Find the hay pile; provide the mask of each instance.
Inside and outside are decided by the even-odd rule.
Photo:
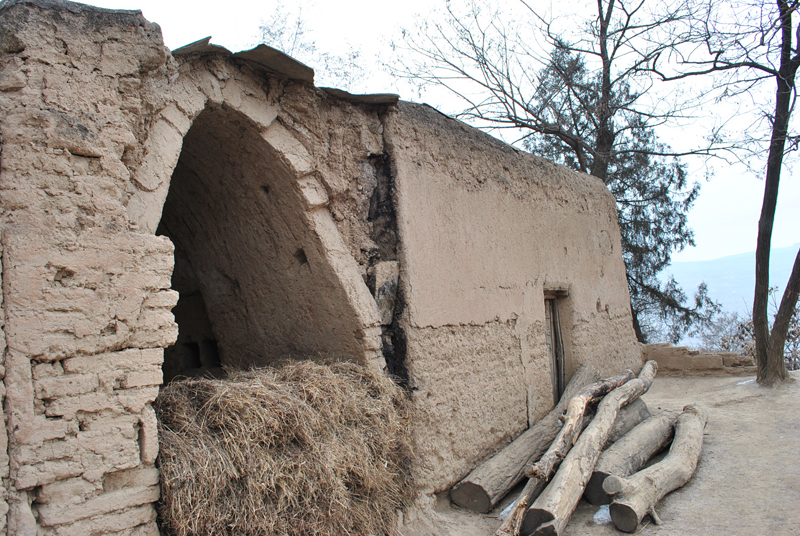
[[[307,361],[235,374],[227,380],[194,379],[172,383],[163,389],[155,405],[159,418],[162,499],[158,509],[162,531],[177,536],[215,534],[242,535],[396,535],[396,512],[411,500],[413,489],[408,472],[412,454],[406,396],[387,376],[347,363],[323,365]]]

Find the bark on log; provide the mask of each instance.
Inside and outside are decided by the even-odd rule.
[[[538,478],[545,481],[550,480],[557,466],[565,457],[570,449],[575,443],[581,432],[581,425],[589,404],[596,401],[618,387],[634,379],[634,374],[627,369],[624,373],[589,385],[584,388],[570,400],[564,420],[564,425],[547,451],[537,462],[529,466],[526,470],[526,475],[530,478]]]
[[[679,413],[675,411],[664,411],[649,418],[628,433],[601,454],[594,471],[586,487],[584,495],[591,504],[598,505],[610,504],[613,498],[603,490],[603,483],[608,476],[626,477],[636,472],[654,455],[667,446],[672,439],[675,422]]]
[[[542,531],[536,534],[554,534],[561,535],[581,497],[609,435],[620,409],[639,397],[648,390],[657,370],[656,361],[647,361],[638,377],[615,389],[604,398],[598,407],[596,415],[567,456],[553,479],[528,510],[523,521],[522,534],[527,535],[533,534],[541,527]]]
[[[451,490],[451,499],[457,505],[479,513],[487,513],[516,485],[524,478],[524,469],[527,464],[538,459],[546,450],[558,433],[562,425],[560,419],[570,399],[584,387],[600,378],[598,371],[592,366],[584,365],[575,372],[558,404],[543,418],[492,457],[481,464]]]
[[[668,493],[684,485],[694,473],[702,451],[703,433],[707,420],[707,414],[703,409],[695,405],[689,405],[684,408],[675,425],[675,438],[668,454],[662,461],[628,478],[611,476],[605,480],[604,490],[615,497],[610,507],[612,521],[619,530],[630,533],[634,532],[645,515],[649,513],[657,524],[660,523],[654,509],[656,503]]]
[[[621,409],[610,433],[604,449],[608,448],[635,427],[651,416],[650,412],[645,401],[640,398],[635,400]]]
[[[529,479],[517,498],[512,505],[512,509],[509,515],[497,530],[493,536],[518,536],[520,532],[523,520],[529,506],[536,499],[546,486],[548,482],[534,477]],[[581,431],[586,428],[593,418],[595,414],[590,412],[583,416],[581,427]]]

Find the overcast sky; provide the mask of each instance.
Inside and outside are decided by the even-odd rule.
[[[380,69],[376,54],[387,58],[389,42],[398,36],[400,28],[413,28],[414,16],[425,16],[437,0],[346,0],[328,1],[318,0],[302,10],[308,29],[320,50],[343,51],[349,44],[359,49],[369,72],[357,90],[365,92],[398,92],[405,100],[421,100],[409,88],[397,84]],[[763,190],[763,181],[736,168],[718,165],[712,181],[702,181],[701,194],[690,215],[690,223],[695,232],[697,246],[674,256],[675,261],[707,260],[754,250]],[[91,4],[116,9],[141,9],[145,17],[161,26],[166,46],[173,49],[211,35],[212,42],[236,51],[253,47],[257,44],[259,23],[268,20],[275,11],[275,1],[227,0],[223,2],[200,0],[189,2],[170,0],[97,0]],[[787,170],[783,173],[772,247],[783,247],[800,243],[800,169]],[[434,95],[425,95],[422,100],[449,112],[457,111],[457,104],[450,105]],[[533,5],[550,6],[548,0],[538,0]]]

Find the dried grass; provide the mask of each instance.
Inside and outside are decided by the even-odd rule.
[[[386,376],[349,363],[318,364],[306,360],[272,368],[236,373],[226,380],[194,379],[172,383],[164,388],[155,404],[159,419],[162,498],[158,508],[162,531],[177,536],[216,534],[241,535],[397,535],[396,513],[412,499],[413,488],[408,471],[412,455],[406,394]]]

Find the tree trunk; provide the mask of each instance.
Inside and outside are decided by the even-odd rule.
[[[608,476],[626,477],[637,471],[654,455],[663,449],[673,437],[673,428],[679,413],[672,411],[665,411],[651,417],[639,425],[601,454],[594,471],[586,487],[584,495],[589,502],[596,505],[610,504],[613,498],[603,490],[603,483]]]
[[[793,99],[793,91],[795,76],[800,60],[800,56],[792,57],[792,45],[793,33],[791,16],[795,7],[790,7],[787,0],[778,0],[781,30],[781,43],[780,66],[776,79],[777,85],[774,117],[768,156],[764,194],[757,236],[755,287],[753,309],[753,320],[756,345],[757,379],[760,384],[770,385],[787,377],[783,354],[783,344],[778,347],[778,342],[785,342],[785,333],[775,338],[770,336],[768,307],[769,287],[769,265],[771,242],[780,178]],[[796,304],[797,294],[793,298]]]
[[[632,380],[634,376],[633,371],[627,370],[624,373],[592,384],[585,387],[576,395],[570,399],[563,426],[550,447],[540,460],[526,469],[526,475],[530,478],[534,477],[546,481],[550,480],[556,467],[564,458],[569,450],[574,444],[581,432],[583,419],[589,404],[596,401],[618,387]]]
[[[576,371],[568,384],[560,401],[549,413],[511,443],[477,467],[451,490],[450,495],[453,502],[464,508],[481,513],[488,513],[524,476],[524,469],[527,464],[538,459],[549,446],[561,428],[561,417],[570,399],[584,387],[598,379],[599,373],[593,366],[585,365]]]
[[[675,426],[675,438],[668,454],[662,461],[628,478],[613,476],[608,477],[603,486],[605,491],[615,498],[610,507],[612,521],[619,530],[630,533],[634,532],[645,515],[650,513],[656,523],[660,523],[654,511],[655,504],[668,493],[684,485],[694,473],[702,450],[703,433],[707,420],[707,416],[704,410],[695,405],[685,407]]]
[[[605,445],[604,450],[608,448],[634,428],[650,417],[651,415],[646,403],[640,397],[622,408],[619,413]]]
[[[608,172],[615,140],[615,136],[612,118],[613,114],[611,108],[612,93],[611,70],[612,59],[609,54],[608,45],[608,33],[616,0],[609,0],[604,13],[602,0],[597,0],[598,14],[598,44],[600,49],[601,69],[601,83],[599,99],[594,118],[597,126],[597,131],[594,149],[595,153],[592,164],[590,174],[602,180],[604,184],[609,185]]]
[[[521,529],[522,522],[531,502],[535,500],[546,486],[548,482],[532,476],[527,482],[517,499],[513,503],[512,510],[505,522],[497,529],[494,536],[518,536]],[[583,418],[580,428],[581,433],[587,427],[594,417],[594,413],[586,413]]]
[[[645,344],[649,343],[648,342],[647,338],[642,330],[638,317],[637,311],[633,303],[633,299],[630,300],[631,306],[632,320],[634,331],[636,337],[638,342]],[[628,277],[627,280],[628,287],[630,288],[632,283],[630,277]],[[626,274],[629,268],[626,265]]]
[[[608,394],[600,403],[595,417],[580,437],[565,459],[552,481],[528,510],[523,521],[522,534],[531,535],[541,526],[553,522],[551,526],[542,528],[541,534],[562,534],[582,494],[611,431],[620,408],[638,398],[649,389],[657,370],[656,361],[648,361],[644,366],[638,378],[630,381]]]
[[[791,319],[798,302],[798,296],[800,293],[800,250],[798,250],[793,267],[778,309],[770,336],[769,352],[776,354],[768,357],[768,363],[781,363],[783,367],[783,379],[787,376],[785,365],[785,344]]]

